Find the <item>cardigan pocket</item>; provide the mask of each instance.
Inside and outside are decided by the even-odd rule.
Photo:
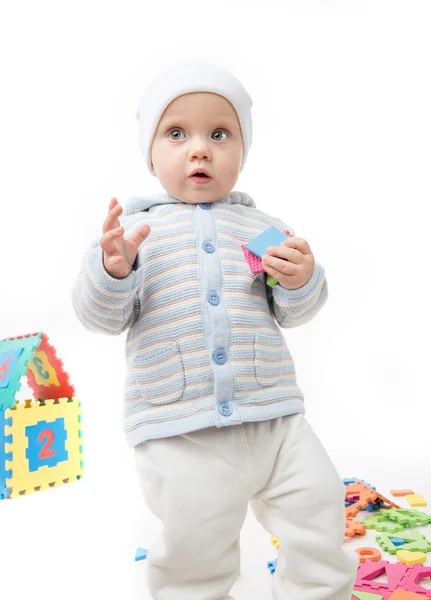
[[[179,346],[177,342],[171,342],[170,344],[155,351],[151,350],[136,355],[133,362],[134,372],[134,378],[142,399],[154,405],[162,405],[178,401],[182,399],[185,388],[185,375],[183,363]]]
[[[284,339],[281,334],[275,335],[256,333],[254,340],[254,357],[255,373],[258,384],[265,387],[275,385],[281,377],[283,365]]]

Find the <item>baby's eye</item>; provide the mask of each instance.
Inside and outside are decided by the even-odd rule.
[[[228,135],[228,132],[226,130],[220,129],[219,130],[215,130],[214,134],[215,132],[215,134],[220,133],[224,133]],[[217,140],[219,140],[222,138],[218,137]]]
[[[175,128],[171,130],[170,129],[169,136],[171,136],[171,134],[175,132],[180,132],[181,134],[181,130],[177,128]],[[174,137],[170,139],[172,139],[176,140],[181,139],[177,136]]]

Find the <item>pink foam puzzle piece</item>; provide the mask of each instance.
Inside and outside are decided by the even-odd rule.
[[[364,591],[371,591],[375,590],[379,593],[383,593],[384,590],[389,591],[394,591],[399,587],[401,587],[401,583],[407,572],[410,567],[401,562],[393,563],[384,560],[378,561],[366,560],[358,569],[354,588],[359,588]],[[383,574],[386,574],[387,582],[379,581],[373,581],[373,579],[378,577]]]
[[[255,273],[261,273],[265,272],[265,269],[263,268],[261,259],[257,256],[253,254],[243,245],[242,246],[243,252],[252,272]]]
[[[423,579],[427,579],[431,578],[431,566],[420,564],[416,564],[408,567],[400,585],[402,589],[421,595],[425,598],[431,598],[431,590],[421,586],[419,582]]]
[[[345,500],[351,502],[358,500],[359,499],[359,495],[353,494],[347,494]]]

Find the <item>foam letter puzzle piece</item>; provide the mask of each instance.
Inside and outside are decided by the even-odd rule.
[[[406,490],[390,490],[391,495],[392,495],[395,497],[399,497],[404,496],[408,494],[414,494],[414,492],[412,490],[408,489]]]
[[[410,505],[411,506],[415,507],[416,506],[427,506],[427,504],[425,500],[422,495],[416,494],[408,494],[405,496]]]
[[[352,597],[359,600],[383,600],[383,596],[371,593],[358,591],[353,591],[352,593]]]
[[[290,237],[275,227],[271,226],[258,235],[245,245],[246,249],[260,258],[262,258],[266,253],[267,248],[270,246],[277,246],[283,244],[281,243]]]
[[[396,553],[398,559],[402,562],[407,565],[421,564],[426,562],[427,558],[426,554],[423,552],[413,552],[405,550],[400,550]]]

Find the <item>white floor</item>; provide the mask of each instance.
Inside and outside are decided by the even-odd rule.
[[[160,523],[146,510],[136,483],[131,455],[127,449],[119,455],[114,446],[107,445],[98,456],[91,457],[82,481],[0,503],[0,563],[2,599],[30,597],[34,600],[72,600],[95,597],[107,599],[150,600],[145,581],[145,561],[134,562],[136,548],[150,546],[160,530]],[[431,503],[431,487],[429,465],[419,460],[414,464],[403,464],[402,457],[397,461],[376,445],[376,454],[360,458],[352,452],[333,458],[341,477],[358,477],[376,486],[380,492],[390,498],[390,489],[410,487]],[[270,600],[271,577],[266,562],[278,556],[269,536],[249,513],[241,535],[242,557],[241,573],[232,591],[236,600]],[[346,548],[353,552],[355,548],[366,545],[377,546],[374,531],[368,531],[366,536],[346,540]],[[395,562],[394,557],[382,551],[382,558]],[[431,526],[420,529],[431,539]],[[400,506],[409,506],[405,499],[399,499]],[[372,513],[364,512],[365,517]]]

